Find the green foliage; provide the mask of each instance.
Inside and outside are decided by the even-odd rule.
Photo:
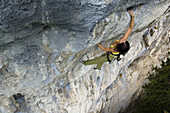
[[[168,113],[165,109],[164,112],[164,113]]]
[[[141,98],[138,102],[137,113],[159,113],[170,112],[170,61],[169,58],[167,62],[162,64],[162,68],[158,69],[156,69],[156,74],[150,75],[149,79],[150,81],[149,83],[144,86],[143,87],[145,91],[144,95]]]

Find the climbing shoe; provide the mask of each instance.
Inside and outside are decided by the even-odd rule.
[[[84,61],[82,60],[79,61],[83,64],[84,64]]]

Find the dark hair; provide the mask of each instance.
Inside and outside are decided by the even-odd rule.
[[[120,54],[125,55],[128,51],[130,49],[130,45],[128,41],[124,42],[126,43],[119,43],[117,46],[117,48],[120,53]]]

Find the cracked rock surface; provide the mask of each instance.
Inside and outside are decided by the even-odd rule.
[[[117,113],[125,110],[129,103],[136,99],[142,90],[141,87],[147,80],[148,74],[153,71],[151,67],[160,66],[162,60],[166,61],[170,45],[169,41],[170,31],[170,16],[169,6],[170,4],[168,0],[132,0],[61,0],[21,0],[2,0],[0,3],[0,112],[5,113],[23,112],[32,113],[96,113],[100,112],[107,113]],[[103,46],[108,47],[113,41],[121,38],[129,26],[130,18],[126,9],[132,6],[135,14],[135,25],[131,34],[128,39],[131,47],[128,53],[119,61],[115,61],[111,64],[105,62],[100,71],[93,69],[96,65],[86,66],[82,65],[79,61],[93,58],[105,53],[95,46],[98,42]]]

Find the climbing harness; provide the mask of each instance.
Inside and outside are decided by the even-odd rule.
[[[112,62],[114,61],[119,58],[120,54],[119,52],[107,52],[107,59],[109,63],[110,64],[114,63]],[[112,45],[113,43],[117,41],[118,43],[119,41],[120,40],[115,40],[111,45],[111,46],[109,47],[114,48],[116,47]],[[112,61],[109,59],[109,56],[112,56],[113,57]]]
[[[112,52],[107,52],[107,59],[110,65],[111,64],[115,61],[115,60],[119,58],[120,54],[117,54],[113,55]],[[112,56],[113,57],[112,62],[109,58],[109,56]]]

